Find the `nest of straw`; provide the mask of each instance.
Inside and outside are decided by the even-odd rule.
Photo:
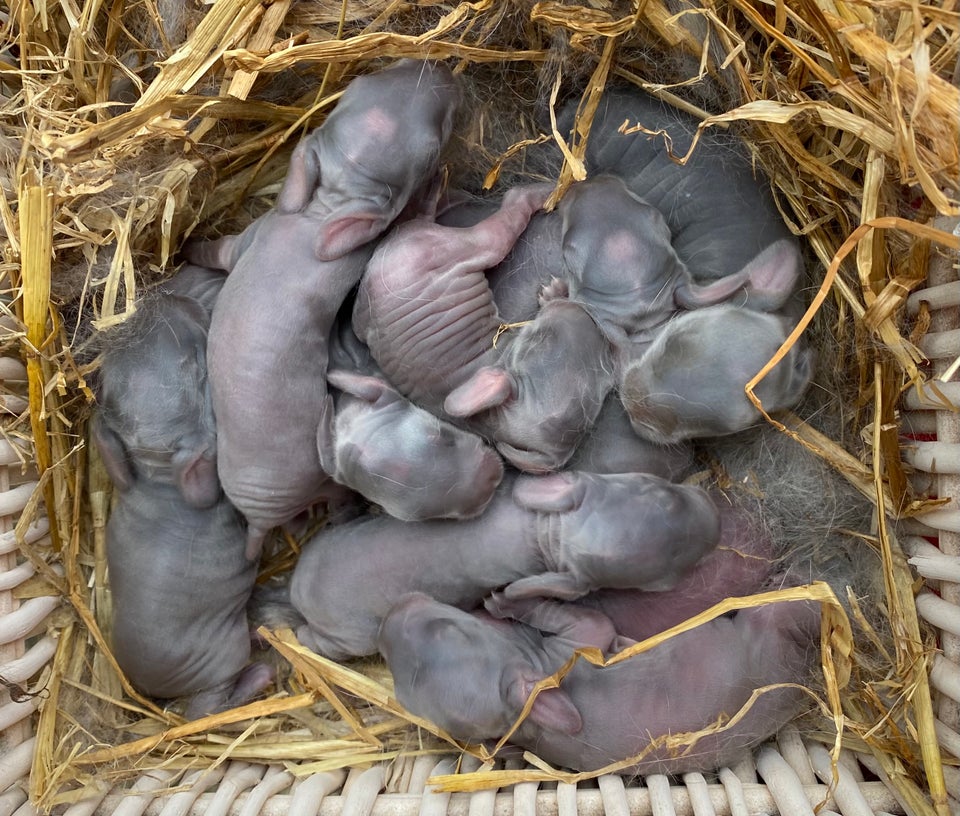
[[[391,697],[389,675],[375,660],[343,667],[307,652],[286,633],[268,633],[269,642],[293,669],[282,690],[266,700],[189,724],[136,693],[121,676],[108,648],[110,602],[103,542],[111,487],[86,439],[92,364],[77,354],[90,334],[123,321],[145,287],[171,273],[185,237],[236,232],[272,202],[293,146],[304,132],[320,124],[350,77],[401,56],[450,60],[463,75],[500,90],[497,106],[480,96],[456,148],[474,157],[467,182],[495,187],[499,173],[522,173],[526,145],[566,136],[539,129],[531,111],[563,94],[584,92],[579,132],[567,142],[558,191],[579,176],[592,105],[613,80],[633,82],[701,115],[704,128],[736,127],[773,183],[783,215],[819,262],[819,290],[795,335],[819,320],[821,357],[854,384],[856,410],[848,417],[845,439],[867,439],[853,447],[821,435],[797,418],[779,426],[835,467],[882,511],[862,539],[882,556],[885,596],[871,601],[889,625],[878,631],[855,602],[853,617],[882,660],[859,661],[846,618],[825,586],[794,591],[824,602],[826,675],[820,736],[871,753],[916,814],[946,813],[946,794],[934,731],[926,664],[935,641],[917,622],[911,574],[888,521],[928,509],[931,503],[913,494],[899,455],[897,401],[904,388],[927,380],[917,342],[925,328],[922,314],[909,338],[900,320],[906,294],[924,282],[930,253],[958,249],[956,238],[925,225],[936,215],[957,215],[959,93],[956,86],[960,17],[950,1],[937,6],[888,0],[705,0],[703,9],[688,10],[716,39],[696,38],[661,0],[516,3],[503,0],[451,3],[218,0],[205,10],[159,0],[41,4],[18,0],[0,20],[0,150],[4,247],[6,353],[23,352],[28,370],[26,401],[3,433],[24,450],[24,480],[35,470],[41,484],[18,524],[23,554],[37,566],[37,577],[20,594],[59,594],[66,600],[51,624],[59,631],[55,660],[30,691],[45,690],[30,795],[42,809],[81,798],[97,778],[115,783],[154,767],[205,766],[232,758],[284,763],[298,775],[381,760],[406,752],[450,750],[443,733],[403,711]],[[731,110],[702,110],[696,93],[722,67],[734,80],[739,103]],[[461,790],[525,778],[581,779],[546,768],[478,780],[468,775],[437,780]],[[51,518],[51,547],[26,544],[28,525],[42,512]],[[281,545],[265,573],[288,569],[297,548]],[[708,42],[720,43],[727,57],[721,67]]]

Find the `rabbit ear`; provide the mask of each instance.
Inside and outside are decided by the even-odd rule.
[[[749,294],[749,304],[752,308],[767,311],[775,311],[784,305],[794,290],[801,272],[802,260],[796,245],[790,239],[781,239],[766,247],[745,266],[741,272],[748,280],[746,287]]]
[[[746,303],[740,304],[759,311],[775,311],[784,305],[796,286],[801,270],[801,257],[794,243],[788,239],[780,239],[762,250],[738,272],[706,285],[699,285],[691,282],[678,287],[675,293],[675,303],[682,308],[694,309],[717,304],[730,299],[742,290]]]
[[[99,452],[105,468],[111,480],[120,491],[125,491],[131,488],[135,482],[136,477],[131,465],[126,447],[120,438],[104,421],[100,415],[96,413],[91,424],[91,433]]]
[[[581,714],[568,694],[560,688],[547,688],[539,692],[534,701],[528,719],[545,729],[570,735],[578,733],[583,727]],[[535,685],[541,678],[535,677],[531,666],[522,666],[508,672],[506,697],[508,704],[519,712],[525,705]]]
[[[391,225],[392,215],[372,204],[365,202],[358,202],[336,210],[324,219],[319,226],[316,247],[316,256],[322,261],[331,261],[340,258],[381,235]]]
[[[311,148],[311,136],[299,143],[292,153],[287,174],[276,203],[277,210],[283,213],[294,213],[302,211],[307,205],[320,181],[320,169],[316,150]]]
[[[332,369],[327,372],[327,379],[330,384],[341,391],[371,404],[375,403],[385,395],[398,393],[387,382],[380,378],[368,375],[364,375],[341,369]]]
[[[523,476],[518,478],[514,486],[513,495],[514,501],[520,506],[529,510],[541,512],[569,512],[579,508],[586,493],[586,484],[576,473],[557,473],[543,476]]]
[[[589,592],[590,587],[579,581],[575,576],[568,572],[544,572],[537,575],[523,577],[507,585],[503,591],[505,596],[510,600],[523,600],[533,598],[558,598],[563,600],[572,601],[582,597]]]
[[[674,303],[682,309],[692,310],[719,304],[728,300],[737,293],[742,292],[748,281],[747,274],[742,270],[735,274],[724,277],[707,285],[702,285],[689,281],[678,286],[674,293]]]
[[[182,248],[182,255],[192,264],[214,270],[231,271],[236,263],[243,245],[240,240],[243,235],[231,235],[208,241],[190,239]]]
[[[210,454],[205,450],[182,450],[174,453],[172,460],[174,479],[178,489],[188,504],[199,509],[212,507],[220,497],[221,488],[218,476],[216,456]]]
[[[504,368],[487,366],[480,369],[469,379],[449,394],[444,403],[444,411],[452,417],[468,417],[485,410],[499,406],[516,395],[516,385],[512,376]]]
[[[218,475],[216,441],[216,425],[213,412],[209,381],[206,377],[206,355],[202,347],[197,349],[195,358],[196,372],[191,379],[200,380],[203,394],[200,410],[200,426],[203,430],[202,436],[184,439],[171,458],[175,484],[187,503],[199,509],[211,508],[220,498],[221,486]],[[206,322],[206,314],[199,302],[184,298],[195,311],[194,318],[201,325]]]

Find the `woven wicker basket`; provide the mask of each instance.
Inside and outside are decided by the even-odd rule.
[[[715,775],[687,774],[680,781],[659,775],[629,780],[611,775],[577,784],[523,782],[498,791],[446,794],[431,790],[426,783],[433,776],[477,767],[473,757],[412,755],[342,771],[295,775],[287,762],[263,764],[229,761],[186,772],[160,767],[114,785],[107,776],[96,794],[55,811],[72,814],[301,814],[372,816],[494,816],[565,816],[607,813],[611,816],[690,814],[812,814],[815,806],[847,816],[888,813],[960,815],[960,507],[960,413],[941,397],[960,407],[960,387],[952,370],[935,390],[909,391],[902,400],[901,427],[923,441],[902,449],[905,462],[921,474],[930,474],[936,496],[951,500],[938,509],[900,523],[897,535],[923,585],[916,594],[916,612],[937,631],[936,650],[928,655],[927,666],[942,773],[926,774],[945,783],[946,791],[926,790],[935,803],[919,809],[887,773],[897,762],[881,767],[874,756],[844,749],[834,769],[829,751],[791,725],[734,767],[721,769]],[[47,567],[29,559],[31,548],[44,548],[58,525],[47,522],[40,502],[51,500],[49,459],[50,451],[38,452],[22,421],[39,395],[28,395],[28,365],[37,365],[36,331],[29,342],[20,321],[0,316],[0,399],[7,414],[21,419],[0,437],[0,816],[37,813],[29,800],[35,755],[42,744],[37,715],[68,616],[61,613],[67,599],[36,578],[35,571]],[[930,312],[930,327],[918,346],[932,362],[931,379],[950,369],[960,355],[960,287],[957,251],[932,253],[926,289],[913,291],[906,306],[913,314]],[[939,219],[935,227],[960,238],[960,221]],[[48,303],[33,304],[34,328],[45,325]],[[911,756],[920,756],[918,731],[905,732]],[[42,380],[48,389],[75,387],[52,377]],[[924,757],[937,757],[937,746],[926,746]],[[59,541],[61,548],[76,547],[76,541]],[[52,254],[34,246],[33,257]],[[9,54],[0,53],[5,72]]]

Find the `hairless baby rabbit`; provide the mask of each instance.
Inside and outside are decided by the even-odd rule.
[[[584,436],[589,433],[600,414],[606,397],[615,384],[613,350],[596,321],[578,304],[563,299],[546,302],[532,321],[501,336],[495,357],[480,368],[448,394],[443,406],[447,415],[464,420],[494,441],[498,451],[515,467],[531,473],[542,473],[559,470],[570,460]]]
[[[545,762],[586,772],[644,754],[623,772],[646,774],[703,771],[733,762],[800,712],[805,695],[795,687],[779,687],[758,695],[739,722],[699,738],[691,746],[675,750],[651,743],[658,739],[724,724],[747,704],[755,689],[776,684],[805,682],[813,664],[813,646],[819,625],[818,605],[793,601],[748,609],[715,619],[622,662],[601,668],[579,661],[557,688],[546,688],[537,695],[528,716],[510,738],[513,744],[529,749]],[[500,739],[513,726],[536,683],[558,670],[579,647],[594,647],[604,652],[618,651],[632,642],[618,635],[609,619],[595,610],[548,600],[512,602],[495,594],[486,605],[496,617],[513,617],[524,623],[511,624],[463,611],[415,592],[400,599],[384,620],[377,643],[393,674],[396,698],[409,710],[436,723],[457,739],[472,742]]]
[[[434,518],[467,518],[480,514],[490,501],[504,473],[500,457],[478,436],[441,419],[410,402],[387,382],[364,346],[354,334],[348,320],[338,321],[331,338],[330,370],[327,376],[336,403],[334,461],[322,463],[335,480],[381,506],[391,516],[408,522]]]
[[[252,643],[245,610],[256,580],[256,565],[245,557],[245,532],[242,519],[225,497],[203,510],[186,504],[173,486],[147,477],[138,477],[122,491],[107,524],[107,557],[113,605],[112,650],[124,673],[141,692],[159,698],[191,697],[185,712],[189,719],[244,703],[270,684],[273,672],[266,664],[248,664]]]
[[[621,378],[621,397],[635,431],[642,437],[661,444],[734,433],[757,423],[762,417],[744,392],[744,386],[770,360],[789,334],[791,322],[787,318],[730,305],[722,305],[678,315],[666,325],[642,354],[628,365]],[[813,375],[813,352],[801,339],[757,386],[754,392],[768,412],[791,407],[800,400]]]
[[[333,462],[333,404],[326,387],[328,337],[339,308],[362,275],[373,248],[369,242],[389,225],[422,183],[431,182],[450,131],[460,93],[449,70],[440,64],[403,61],[399,65],[352,82],[328,120],[295,149],[276,207],[249,226],[241,235],[185,249],[191,260],[230,271],[211,321],[208,354],[213,405],[218,425],[219,471],[224,490],[248,521],[248,557],[255,560],[268,530],[289,520],[324,495],[330,483],[322,462]]]
[[[720,515],[721,526],[719,543],[678,580],[671,589],[661,592],[627,589],[600,589],[577,600],[577,604],[601,611],[609,618],[620,635],[639,641],[670,628],[704,611],[727,597],[749,595],[761,591],[771,577],[774,567],[774,548],[770,535],[759,519],[759,507],[755,504],[733,503],[728,497],[712,494]]]
[[[190,696],[188,718],[215,711],[246,701],[269,683],[273,674],[265,665],[249,665],[250,637],[245,611],[256,577],[256,567],[244,557],[245,535],[241,517],[221,493],[216,475],[214,431],[206,384],[205,347],[208,312],[198,301],[162,290],[193,291],[204,296],[193,285],[198,279],[216,280],[191,268],[142,300],[135,315],[110,335],[111,341],[103,359],[98,392],[100,408],[92,424],[93,437],[119,494],[107,524],[107,557],[113,602],[112,643],[116,659],[133,684],[145,694],[163,698]]]
[[[681,308],[696,308],[725,300],[760,311],[778,311],[793,293],[803,266],[798,243],[779,212],[766,178],[758,174],[740,139],[730,131],[704,130],[692,156],[683,166],[671,160],[668,144],[677,156],[686,153],[700,124],[695,118],[634,87],[606,88],[590,127],[586,155],[588,181],[569,187],[555,214],[540,215],[517,243],[517,251],[496,269],[498,284],[510,289],[515,274],[537,269],[541,275],[563,277],[553,248],[561,231],[567,269],[574,279],[586,272],[592,276],[584,295],[600,296],[599,308],[623,309],[623,303],[604,284],[630,288],[636,279],[615,260],[624,253],[637,260],[637,245],[631,246],[630,230],[640,242],[654,238],[653,251],[662,256],[667,238],[677,256],[661,269],[655,258],[638,260],[640,272],[647,271],[651,297],[660,297],[652,315],[640,316],[648,321],[669,308],[671,299]],[[487,202],[456,201],[440,220],[466,226],[482,212]],[[671,275],[677,259],[692,279],[672,291],[659,291],[656,277]],[[572,126],[577,104],[569,103],[559,117],[559,129],[564,133]],[[509,300],[529,308],[533,295],[526,285]],[[620,133],[623,122],[642,125],[648,132]],[[631,203],[617,187],[624,185],[635,200]],[[654,207],[661,217],[658,221],[644,207]],[[509,322],[526,318],[504,314]]]
[[[575,602],[598,609],[611,618],[619,634],[641,640],[694,616],[727,597],[749,595],[770,585],[774,576],[785,571],[798,583],[819,579],[828,581],[840,599],[845,598],[848,584],[858,596],[874,593],[881,578],[871,550],[856,546],[854,537],[842,531],[863,529],[874,508],[825,461],[767,422],[740,434],[704,440],[697,446],[717,472],[724,491],[711,492],[721,517],[720,542],[667,592],[601,589]],[[828,414],[821,410],[810,414],[817,426]],[[818,394],[806,407],[819,401]]]
[[[704,284],[745,273],[752,282],[733,303],[764,311],[776,311],[786,303],[803,266],[798,244],[779,212],[766,179],[758,175],[740,140],[733,133],[705,130],[692,157],[682,166],[671,160],[662,132],[668,135],[674,154],[685,155],[700,122],[637,88],[611,88],[606,90],[594,115],[587,144],[586,161],[589,175],[608,174],[620,177],[632,193],[661,212],[670,231],[672,245],[696,282]],[[560,114],[561,132],[572,126],[575,106],[571,104]],[[618,132],[624,122],[639,124],[658,135],[640,132],[626,134]],[[700,305],[700,298],[694,296],[692,305]],[[683,292],[679,304],[687,308]]]
[[[696,283],[674,247],[674,239],[663,212],[628,189],[623,180],[613,175],[599,175],[569,187],[558,207],[562,220],[563,279],[570,299],[583,303],[614,340],[640,334],[651,336],[678,308],[695,309],[731,300],[778,306],[793,292],[800,266],[782,264],[776,252],[761,253],[739,270],[706,284]],[[673,168],[679,176],[683,168]]]
[[[307,622],[297,632],[303,644],[333,659],[374,653],[377,628],[392,603],[407,591],[422,590],[448,603],[472,607],[490,591],[503,586],[510,597],[547,596],[573,599],[601,586],[667,588],[717,543],[719,532],[718,512],[707,492],[698,488],[674,484],[647,474],[598,475],[568,472],[546,476],[520,476],[512,484],[505,481],[482,516],[471,520],[404,523],[382,515],[324,529],[306,544],[294,571],[290,589],[292,603]]]
[[[405,223],[377,247],[359,288],[353,322],[358,337],[367,344],[381,369],[400,392],[429,410],[439,413],[446,395],[493,355],[493,341],[501,322],[484,273],[508,253],[534,213],[541,208],[550,191],[546,184],[509,189],[498,209],[471,228],[444,227],[425,216]]]
[[[541,289],[560,273],[563,261],[561,249],[561,218],[558,211],[535,213],[507,256],[499,263],[485,272],[501,320],[508,325],[532,319],[540,308],[539,295]],[[455,191],[446,207],[437,216],[437,223],[454,227],[471,227],[497,210],[499,204],[492,200],[467,197]]]
[[[285,184],[277,204],[283,212],[308,208],[316,218],[318,260],[333,261],[384,233],[417,194],[431,189],[442,152],[450,136],[461,97],[460,88],[451,71],[443,63],[403,59],[382,70],[354,78],[325,122],[297,147],[294,161],[304,169]]]
[[[96,437],[109,475],[117,488],[126,489],[139,477],[176,485],[184,502],[196,508],[210,507],[220,499],[221,490],[217,475],[216,429],[209,399],[205,350],[209,311],[196,299],[179,295],[165,295],[154,290],[139,302],[136,313],[118,328],[111,331],[103,353],[97,392],[100,421],[95,425]],[[190,292],[192,284],[181,287]],[[187,279],[194,274],[188,268]]]

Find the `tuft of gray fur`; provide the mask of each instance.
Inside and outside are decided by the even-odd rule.
[[[293,606],[290,599],[289,572],[280,579],[275,579],[271,584],[256,584],[247,606],[247,615],[251,632],[255,633],[260,626],[270,629],[290,628],[294,629],[306,624],[306,620]]]
[[[849,531],[867,531],[875,508],[847,480],[827,463],[789,436],[770,425],[765,424],[739,434],[706,442],[700,447],[704,453],[719,464],[738,498],[753,506],[772,540],[777,561],[796,583],[823,579],[831,584],[841,601],[846,597],[845,585],[852,585],[859,596],[875,589],[878,563],[873,551]]]

